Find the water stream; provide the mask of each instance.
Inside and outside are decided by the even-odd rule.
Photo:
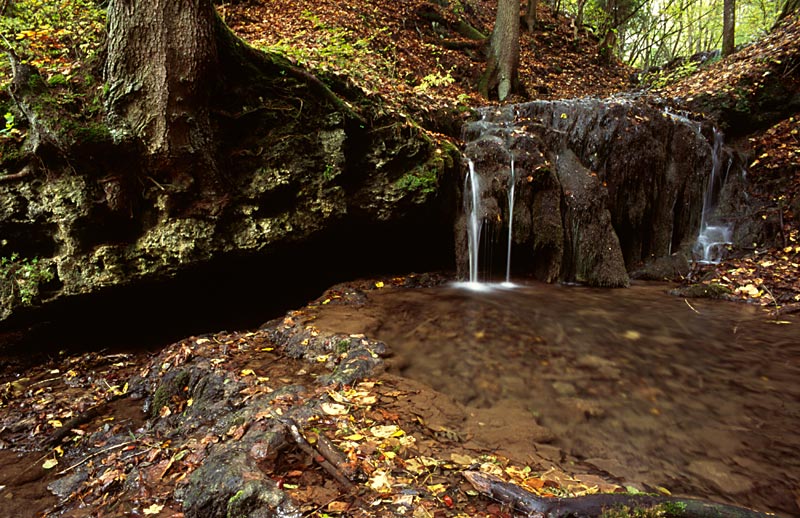
[[[723,135],[720,131],[715,129],[713,135],[712,160],[712,166],[703,200],[700,229],[695,246],[694,252],[698,262],[704,264],[717,264],[723,259],[727,247],[732,241],[732,230],[730,225],[715,219],[718,198],[726,180],[732,163],[730,159],[724,164],[722,149],[723,145]]]
[[[775,511],[785,516],[797,516],[800,475],[800,345],[797,332],[800,320],[790,315],[776,322],[762,308],[704,300],[688,300],[667,295],[663,284],[637,284],[624,291],[537,284],[511,290],[495,289],[479,292],[448,287],[371,292],[366,306],[341,319],[354,327],[363,326],[365,315],[371,315],[367,333],[386,342],[394,352],[389,370],[420,381],[449,395],[473,411],[498,408],[504,416],[511,414],[517,430],[508,432],[503,448],[521,460],[550,448],[577,461],[583,469],[647,488],[665,487],[672,492]],[[520,440],[530,429],[546,428],[537,441]]]

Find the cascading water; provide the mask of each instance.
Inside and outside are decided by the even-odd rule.
[[[513,233],[513,218],[514,206],[515,184],[516,179],[515,172],[515,164],[513,154],[511,158],[510,168],[509,197],[508,237],[507,244],[506,269],[505,286],[513,286],[510,279],[511,273],[511,253]]]
[[[464,194],[464,208],[467,215],[468,213],[468,223],[467,227],[469,254],[469,283],[476,286],[479,282],[478,276],[479,270],[479,249],[482,221],[480,206],[480,180],[475,170],[475,163],[470,159],[468,159],[469,173],[465,179]]]
[[[712,153],[712,169],[704,197],[700,229],[693,251],[697,262],[703,264],[718,264],[723,258],[727,247],[732,241],[732,230],[730,225],[714,220],[715,211],[717,207],[717,199],[726,179],[731,165],[731,160],[727,165],[723,165],[722,154],[723,136],[721,132],[715,129]]]

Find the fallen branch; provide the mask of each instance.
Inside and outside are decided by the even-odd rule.
[[[478,491],[501,503],[508,505],[520,512],[539,518],[594,518],[599,517],[614,509],[632,512],[651,509],[660,512],[664,518],[766,518],[774,515],[759,512],[744,508],[695,499],[641,494],[596,494],[570,498],[548,498],[539,496],[524,489],[490,474],[474,471],[466,471],[462,474]]]
[[[292,418],[280,419],[288,430],[296,443],[304,452],[311,456],[312,459],[337,480],[342,487],[348,491],[354,489],[354,484],[333,464],[328,460],[309,443],[301,433],[297,424]]]

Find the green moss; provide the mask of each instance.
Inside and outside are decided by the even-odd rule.
[[[436,192],[438,185],[438,170],[421,167],[417,167],[412,171],[404,175],[394,183],[397,189],[409,192],[418,192],[424,194],[430,194]]]
[[[184,389],[190,381],[190,372],[183,370],[170,379],[163,381],[161,385],[154,392],[150,409],[150,413],[152,417],[158,416],[161,409],[169,404],[173,396],[182,394]]]
[[[73,132],[73,136],[76,143],[80,143],[87,144],[109,142],[111,141],[111,133],[105,124],[96,122],[93,122],[86,125],[75,128]]]

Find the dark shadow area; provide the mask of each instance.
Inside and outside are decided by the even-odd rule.
[[[96,294],[72,297],[54,303],[45,308],[22,313],[0,327],[0,369],[21,362],[40,361],[66,350],[72,352],[104,349],[120,351],[133,350],[155,350],[183,337],[226,330],[251,329],[317,297],[330,285],[358,278],[439,270],[451,270],[454,256],[450,222],[419,221],[418,225],[389,226],[385,224],[360,226],[344,225],[330,233],[304,244],[274,249],[262,255],[228,256],[183,272],[169,279],[122,288],[112,288]]]

